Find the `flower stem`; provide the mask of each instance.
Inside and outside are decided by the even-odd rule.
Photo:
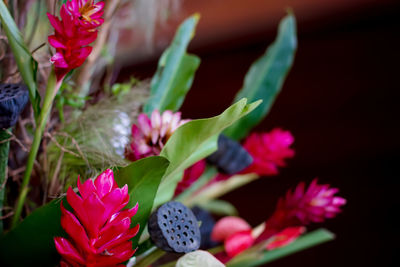
[[[19,196],[16,203],[15,208],[14,215],[12,219],[11,227],[14,228],[18,223],[25,201],[27,195],[29,191],[29,183],[34,164],[39,148],[45,127],[48,119],[55,96],[60,87],[62,83],[63,78],[58,81],[55,76],[54,71],[52,71],[49,77],[45,96],[42,109],[39,115],[32,145],[29,153],[25,171],[22,182]]]
[[[142,259],[133,266],[138,267],[147,267],[156,261],[166,253],[166,252],[158,248],[155,248],[151,253]]]

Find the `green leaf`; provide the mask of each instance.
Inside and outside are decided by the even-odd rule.
[[[197,56],[188,54],[186,53],[187,47],[191,39],[193,38],[196,25],[199,19],[199,15],[196,14],[185,20],[178,29],[170,47],[167,48],[161,57],[159,61],[157,70],[151,82],[151,86],[150,97],[144,107],[144,112],[150,114],[154,109],[158,109],[161,113],[165,110],[171,110],[175,111],[179,109],[183,102],[186,94],[189,90],[193,81],[195,73],[200,64],[200,60]]]
[[[236,208],[230,203],[226,201],[217,199],[215,200],[210,200],[206,202],[202,203],[199,204],[200,207],[216,215],[221,216],[237,216],[238,212]]]
[[[205,158],[217,149],[217,140],[220,133],[225,129],[257,107],[261,100],[247,105],[247,99],[242,99],[227,109],[218,116],[206,119],[193,120],[179,127],[167,142],[160,155],[165,157],[171,162],[163,178],[159,188],[155,202],[155,206],[170,200],[173,196],[177,184],[181,178],[184,170],[199,160]]]
[[[15,228],[6,234],[0,237],[0,266],[54,266],[59,262],[60,258],[55,248],[53,240],[53,236],[64,236],[64,232],[60,224],[61,215],[60,204],[60,200],[53,200],[53,201],[37,209],[26,218]]]
[[[268,48],[263,56],[253,63],[245,77],[243,88],[236,95],[235,100],[245,97],[252,101],[262,99],[263,103],[253,112],[236,123],[225,132],[226,135],[236,139],[240,139],[246,136],[250,130],[262,120],[267,115],[282,87],[284,81],[293,63],[297,45],[295,17],[290,13],[280,23],[277,37],[273,44]]]
[[[158,156],[150,157],[139,160],[132,163],[126,167],[118,169],[114,173],[115,179],[118,185],[122,186],[127,183],[130,197],[130,201],[126,207],[131,208],[137,203],[139,203],[139,208],[137,213],[133,218],[133,225],[140,224],[140,229],[138,234],[133,239],[133,247],[137,246],[141,234],[145,228],[148,219],[153,206],[154,199],[156,195],[161,180],[169,164],[168,160],[163,157]]]
[[[264,250],[251,253],[244,252],[236,257],[226,264],[227,267],[239,267],[246,266],[250,267],[255,266],[259,266],[290,255],[295,253],[312,247],[326,242],[331,241],[335,238],[335,235],[331,232],[325,229],[319,229],[302,236],[292,243],[284,247],[269,251]]]
[[[28,88],[30,100],[35,114],[35,118],[38,118],[40,111],[40,97],[39,93],[37,89],[36,76],[38,63],[34,59],[26,46],[19,30],[3,1],[0,1],[0,18],[3,28],[5,32],[10,46],[14,55],[18,68],[24,81]]]

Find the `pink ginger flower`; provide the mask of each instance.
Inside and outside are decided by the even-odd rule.
[[[127,159],[133,161],[150,156],[159,155],[162,149],[170,137],[177,128],[190,120],[181,120],[181,113],[179,112],[174,113],[169,110],[164,111],[161,115],[157,109],[152,112],[150,119],[146,114],[143,113],[138,116],[138,122],[132,126],[132,141],[130,145],[126,150],[125,155]]]
[[[274,175],[278,174],[278,167],[282,167],[286,165],[284,159],[293,157],[295,152],[289,147],[294,143],[294,138],[289,131],[284,131],[278,128],[274,128],[270,133],[253,133],[246,139],[243,146],[250,154],[253,158],[253,163],[241,173],[256,173],[260,175]]]
[[[180,194],[185,190],[191,186],[194,182],[198,180],[198,179],[203,173],[205,169],[206,165],[206,164],[205,160],[200,160],[184,171],[184,174],[182,179],[178,184],[175,191],[174,196],[176,196]]]
[[[56,76],[58,81],[62,80],[68,72],[82,65],[91,52],[93,47],[87,46],[97,39],[97,27],[101,25],[104,21],[100,17],[103,13],[104,2],[100,2],[95,4],[93,0],[73,0],[61,6],[60,13],[61,20],[52,14],[47,13],[51,25],[54,27],[55,31],[54,35],[49,36],[48,39],[50,45],[56,49],[56,53],[52,56],[51,61],[54,64]]]
[[[259,175],[269,176],[278,174],[278,167],[282,167],[286,165],[284,159],[294,157],[295,151],[289,147],[294,143],[294,138],[289,131],[284,131],[278,128],[271,130],[271,132],[259,133],[252,133],[244,142],[243,146],[253,158],[253,163],[241,172],[239,173],[242,174],[255,173]],[[206,186],[210,185],[217,182],[228,180],[232,175],[222,173],[218,173]]]
[[[94,0],[72,0],[68,2],[67,1],[66,6],[70,14],[74,16],[76,21],[78,21],[80,25],[84,27],[89,29],[93,29],[100,26],[104,22],[104,18],[101,18],[104,13],[104,2],[101,1],[97,3],[94,3]]]
[[[334,217],[341,212],[341,207],[346,203],[346,199],[334,195],[340,191],[336,188],[331,188],[330,185],[318,185],[316,179],[314,179],[306,191],[305,188],[305,183],[301,182],[295,189],[294,191],[289,190],[284,197],[279,200],[275,211],[271,217],[266,221],[266,228],[259,238],[260,239],[265,240],[277,233],[288,227],[307,225],[312,222],[322,223],[325,219]]]
[[[76,194],[70,186],[67,192],[67,200],[72,208],[73,212],[66,210],[61,202],[61,225],[68,235],[68,239],[61,237],[54,237],[55,247],[62,257],[61,266],[91,266],[95,267],[108,266],[121,266],[119,264],[129,259],[134,253],[130,239],[136,235],[139,229],[139,224],[130,229],[131,219],[136,213],[138,209],[138,204],[131,209],[126,209],[122,210],[129,202],[128,188],[127,185],[119,188],[114,179],[112,170],[108,169],[99,175],[94,181],[90,179],[82,184],[78,178],[78,188],[80,195]]]

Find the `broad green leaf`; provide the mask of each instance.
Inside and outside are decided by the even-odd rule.
[[[127,183],[130,197],[130,201],[127,207],[131,208],[137,203],[139,203],[139,208],[137,213],[133,218],[133,225],[140,224],[140,229],[138,234],[133,239],[133,246],[136,247],[141,234],[145,228],[149,216],[152,209],[155,196],[162,178],[169,164],[168,160],[163,157],[157,156],[150,157],[139,160],[132,163],[126,167],[118,169],[114,173],[117,184],[121,186]]]
[[[155,206],[170,200],[173,196],[177,184],[181,178],[184,170],[199,160],[205,158],[217,149],[217,143],[218,135],[225,129],[257,107],[261,100],[247,105],[247,99],[242,99],[227,109],[218,116],[206,119],[193,120],[179,127],[167,142],[160,155],[165,157],[171,162],[163,178],[159,188],[155,202]]]
[[[197,203],[206,203],[211,200],[216,199],[227,193],[232,191],[236,189],[257,179],[258,175],[254,173],[249,173],[251,174],[235,175],[224,181],[217,182],[208,186],[197,194],[189,198],[184,201],[185,205],[192,206]]]
[[[228,202],[223,200],[216,199],[214,200],[210,200],[206,202],[202,203],[199,204],[200,207],[216,215],[221,216],[237,216],[238,212],[236,208],[232,204]]]
[[[319,229],[302,236],[292,243],[284,247],[269,251],[264,250],[252,251],[251,250],[243,252],[226,264],[227,267],[239,267],[246,266],[250,267],[255,266],[259,266],[290,255],[295,253],[312,247],[326,242],[331,241],[335,238],[335,235],[331,232],[325,229]]]
[[[0,266],[40,266],[44,267],[49,266],[54,266],[59,262],[60,258],[55,248],[53,237],[56,236],[64,236],[64,232],[60,224],[61,215],[60,204],[60,200],[53,200],[53,201],[37,209],[26,218],[15,228],[6,234],[0,237]]]
[[[4,3],[4,1],[0,1],[0,17],[2,25],[7,37],[8,41],[13,53],[20,73],[23,79],[29,90],[29,95],[30,99],[34,112],[36,118],[38,118],[40,111],[40,97],[39,93],[37,89],[36,77],[37,69],[37,62],[33,58],[31,54],[25,44],[21,34],[18,28]]]
[[[154,109],[158,109],[161,112],[165,110],[171,110],[175,111],[179,109],[183,102],[186,94],[189,90],[192,84],[194,77],[194,75],[200,63],[200,59],[194,55],[186,54],[187,47],[191,39],[193,38],[196,25],[199,19],[199,15],[196,14],[185,20],[178,29],[171,45],[164,52],[159,61],[157,70],[151,82],[150,97],[144,107],[144,112],[150,114]]]
[[[235,97],[235,101],[244,97],[248,98],[251,101],[262,99],[263,103],[253,112],[236,123],[225,132],[226,135],[236,139],[240,139],[246,136],[250,130],[262,120],[268,113],[281,89],[285,79],[292,65],[297,47],[296,28],[296,24],[295,17],[289,13],[280,23],[277,37],[273,44],[267,49],[264,55],[253,63],[245,77],[243,87]]]

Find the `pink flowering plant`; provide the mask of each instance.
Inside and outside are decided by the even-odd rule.
[[[1,118],[10,129],[0,129],[0,185],[0,266],[160,266],[160,260],[169,261],[166,266],[189,266],[195,262],[201,266],[258,266],[294,253],[293,246],[298,251],[333,239],[333,234],[323,229],[307,232],[307,226],[337,217],[347,200],[338,195],[339,189],[314,180],[309,184],[301,182],[278,200],[275,211],[257,225],[251,225],[243,218],[239,217],[233,204],[219,198],[225,194],[258,179],[277,179],[282,169],[289,165],[295,154],[295,136],[288,130],[276,127],[269,131],[253,131],[254,127],[266,117],[282,87],[285,78],[292,65],[297,47],[295,18],[291,13],[281,21],[276,39],[267,50],[250,68],[232,104],[220,114],[210,118],[200,119],[187,118],[180,110],[200,63],[199,57],[188,53],[187,48],[194,35],[199,16],[194,14],[180,25],[170,45],[161,56],[157,70],[150,82],[133,80],[122,85],[110,81],[114,74],[114,55],[109,47],[117,43],[111,36],[122,28],[114,23],[122,21],[127,8],[136,8],[130,1],[70,0],[48,2],[25,0],[27,13],[21,12],[19,21],[39,24],[25,27],[50,29],[45,35],[41,32],[33,36],[45,43],[36,49],[28,36],[23,36],[14,19],[16,15],[4,1],[0,1],[1,34],[5,36],[18,71],[16,82],[1,84],[1,88],[15,88],[28,91],[31,110],[18,105],[19,112]],[[21,142],[22,150],[9,151],[8,146],[12,130],[16,137],[22,133],[27,141]],[[27,16],[38,13],[48,16],[26,21]],[[272,250],[280,250],[280,257],[272,256]],[[23,122],[31,120],[27,131]],[[14,127],[18,115],[21,122]],[[112,84],[100,84],[104,79]],[[1,97],[1,107],[7,104]]]

